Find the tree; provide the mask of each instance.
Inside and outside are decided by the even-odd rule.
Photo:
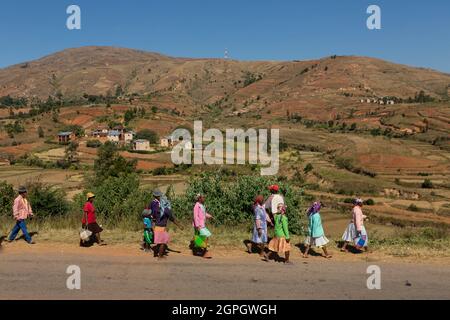
[[[124,92],[122,86],[120,85],[118,85],[116,89],[115,96],[118,97],[122,96]]]
[[[142,139],[149,140],[151,144],[155,144],[158,143],[159,139],[158,134],[152,130],[148,129],[144,129],[138,132],[137,131],[136,138],[138,139]]]
[[[43,131],[42,127],[39,126],[38,129],[38,134],[39,138],[44,138],[44,129]]]
[[[425,179],[423,183],[422,184],[422,188],[427,189],[433,189],[434,187],[432,181],[429,179]]]
[[[135,172],[137,162],[135,159],[130,161],[126,160],[124,157],[119,154],[117,148],[115,144],[109,141],[108,141],[98,149],[97,154],[97,158],[94,163],[95,180],[94,183],[95,185],[99,185],[109,177],[117,177]]]
[[[313,169],[313,165],[310,163],[308,163],[305,167],[303,171],[304,171],[305,175],[306,174],[312,171]]]
[[[78,161],[78,152],[77,152],[79,145],[77,142],[71,141],[67,146],[65,152],[65,161],[69,163],[73,163]]]
[[[13,185],[10,184],[5,181],[0,181],[0,216],[3,215],[8,215],[8,217],[11,213],[14,198],[16,195]]]

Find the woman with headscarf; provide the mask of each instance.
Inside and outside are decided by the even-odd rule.
[[[152,216],[154,220],[154,243],[156,244],[158,253],[158,258],[161,259],[165,258],[166,250],[170,239],[169,234],[167,230],[167,225],[169,220],[182,229],[182,228],[178,223],[173,215],[171,208],[171,204],[162,192],[156,189],[153,193],[154,198],[150,205]]]
[[[280,203],[277,208],[277,212],[274,216],[275,232],[275,236],[270,242],[268,247],[271,252],[277,253],[279,258],[283,253],[285,257],[284,262],[286,264],[293,264],[290,260],[290,251],[291,247],[290,242],[290,237],[288,219],[286,215],[286,206]]]
[[[348,252],[347,246],[351,242],[353,242],[358,250],[361,250],[363,247],[367,252],[368,248],[368,236],[364,225],[364,221],[368,217],[364,215],[362,211],[363,201],[362,199],[354,199],[354,206],[352,210],[352,219],[343,235],[342,240],[344,241],[344,245],[341,249],[342,252]]]
[[[326,258],[331,258],[332,256],[328,254],[326,246],[330,241],[325,237],[324,231],[322,225],[320,213],[321,206],[322,206],[320,202],[314,202],[307,212],[309,223],[308,235],[305,241],[305,250],[303,256],[304,258],[308,258],[309,251],[311,246],[314,246],[322,249],[324,253]]]
[[[95,196],[93,193],[89,192],[86,197],[87,200],[83,207],[84,214],[82,220],[82,228],[86,229],[92,232],[92,236],[90,237],[89,241],[85,242],[80,239],[80,246],[84,246],[88,244],[92,244],[94,242],[101,246],[107,245],[101,239],[100,234],[103,230],[98,224],[96,220],[95,207],[93,203],[95,198]]]
[[[194,236],[193,245],[194,249],[200,249],[202,252],[202,257],[207,259],[211,259],[212,257],[208,251],[208,243],[211,236],[211,232],[206,227],[206,223],[207,219],[214,218],[207,211],[205,204],[205,196],[198,194],[196,198],[196,203],[194,207],[193,214],[193,218]]]
[[[271,194],[268,198],[264,204],[264,206],[267,211],[269,215],[270,219],[274,220],[274,215],[278,213],[278,208],[280,204],[285,204],[284,197],[279,193],[280,189],[278,185],[270,185],[268,188]]]
[[[268,261],[267,255],[265,251],[268,240],[267,229],[267,224],[272,223],[263,205],[264,199],[263,195],[258,195],[255,199],[253,207],[254,217],[254,226],[253,230],[252,243],[258,247],[260,255],[264,261]],[[248,252],[251,253],[251,242],[248,246]]]

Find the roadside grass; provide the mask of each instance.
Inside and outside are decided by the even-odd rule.
[[[373,250],[380,251],[396,257],[435,257],[439,256],[444,257],[450,257],[450,230],[447,228],[438,228],[427,227],[423,228],[400,228],[395,237],[383,237],[374,232],[370,235],[370,245]]]
[[[375,230],[369,233],[369,247],[372,252],[400,258],[450,258],[450,229],[425,227],[420,228],[406,227],[394,227],[396,231],[393,236],[380,233]],[[73,215],[63,219],[57,218],[47,219],[43,221],[36,220],[28,222],[29,232],[36,233],[35,237],[36,241],[46,243],[60,243],[78,245],[80,225],[78,215]],[[252,225],[246,224],[232,227],[228,226],[209,227],[213,235],[211,239],[211,249],[225,251],[245,250],[245,241],[251,240]],[[104,227],[102,238],[112,245],[136,245],[137,249],[143,237],[140,222],[129,222],[114,228]],[[173,224],[168,225],[172,244],[174,248],[188,248],[193,236],[193,230],[189,221],[181,221],[182,230]],[[0,236],[6,236],[13,226],[13,220],[2,218],[0,222],[2,226],[0,230]],[[299,245],[303,243],[305,237],[301,235],[293,235],[291,238],[292,250],[299,250]],[[329,237],[330,242],[329,247],[337,251],[341,239],[337,237]]]

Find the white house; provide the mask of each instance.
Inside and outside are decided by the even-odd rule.
[[[109,141],[113,142],[117,142],[117,144],[120,140],[120,132],[117,130],[110,130],[108,133],[108,137],[107,137]]]
[[[135,133],[133,131],[129,131],[124,133],[124,141],[127,143],[131,143],[134,138]]]
[[[138,139],[134,141],[133,142],[133,150],[138,151],[150,151],[150,143],[148,140],[142,139]]]
[[[174,143],[174,140],[172,136],[166,136],[168,137],[164,137],[160,139],[160,143],[161,147],[173,147]]]

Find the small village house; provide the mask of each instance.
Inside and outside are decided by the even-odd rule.
[[[70,143],[71,141],[75,140],[76,137],[74,133],[72,132],[59,132],[58,135],[58,142],[62,144]]]
[[[97,128],[91,132],[91,136],[95,138],[106,138],[108,136],[108,132],[109,132],[108,128]]]
[[[150,143],[148,140],[142,139],[138,139],[133,141],[133,150],[138,151],[150,151]]]
[[[135,132],[131,131],[129,131],[124,133],[124,139],[125,143],[131,143],[133,141],[135,134]]]
[[[174,143],[174,140],[172,136],[167,136],[160,139],[160,143],[161,147],[165,147],[168,148],[173,147]]]
[[[0,156],[0,167],[5,166],[9,166],[10,164],[10,160],[3,156]]]
[[[120,138],[121,134],[118,130],[110,130],[107,137],[108,141],[118,143],[120,142]]]

